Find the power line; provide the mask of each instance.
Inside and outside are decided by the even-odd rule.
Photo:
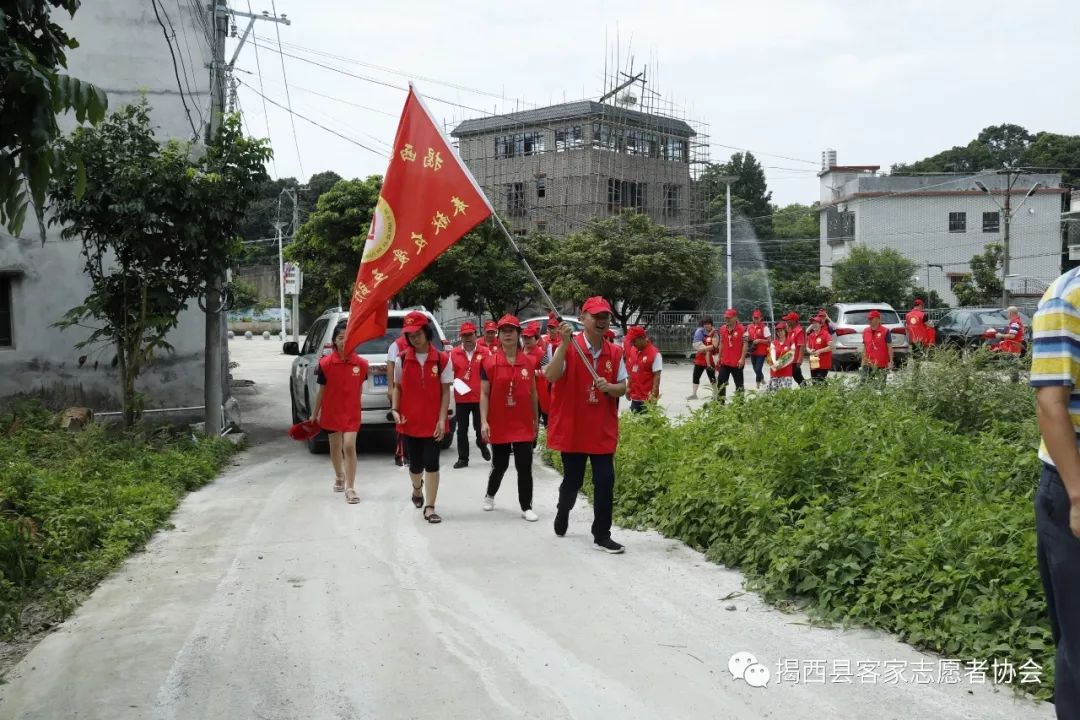
[[[255,49],[255,55],[260,91],[264,89],[263,82],[263,75],[261,69],[261,64],[258,45],[253,36],[252,43]],[[264,122],[266,129],[267,138],[270,142],[271,147],[274,147],[270,130],[269,117],[267,105],[265,97],[262,102],[264,113]],[[271,155],[271,162],[273,166],[275,176],[279,176],[274,155]],[[247,3],[249,13],[253,13],[250,0]]]
[[[292,89],[304,92],[336,102],[367,111],[393,118],[398,118],[399,115],[376,108],[356,103],[352,101],[325,94],[321,92],[297,85],[294,83],[290,85]],[[255,73],[239,67],[234,67],[233,69],[240,72],[251,75],[255,75]]]
[[[285,110],[291,115],[297,117],[342,139],[375,154],[384,159],[390,159],[387,154],[366,145],[335,130],[292,110],[264,95],[250,85],[238,79],[239,83],[247,87],[265,100],[279,108]]]
[[[289,90],[284,57],[280,56],[281,66],[285,87],[287,107],[290,114],[290,121],[292,129],[294,142],[300,173],[302,177],[306,176],[303,167],[295,124],[295,120],[291,104],[291,95]],[[280,33],[280,28],[278,22],[274,24],[279,46],[281,42]],[[273,14],[277,18],[276,2],[271,0]]]
[[[199,131],[196,127],[186,100],[183,83],[181,82],[178,64],[177,60],[168,31],[159,13],[158,0],[152,0],[152,5],[155,16],[166,40],[172,61],[175,76],[181,101],[195,138],[199,136]]]

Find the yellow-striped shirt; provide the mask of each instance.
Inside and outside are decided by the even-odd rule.
[[[1033,387],[1064,386],[1070,387],[1069,413],[1080,444],[1080,364],[1080,267],[1061,275],[1047,290],[1040,302],[1032,323],[1033,329],[1032,361],[1030,383]],[[1043,441],[1039,450],[1039,458],[1049,464],[1054,465]]]

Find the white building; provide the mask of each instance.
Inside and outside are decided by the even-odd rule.
[[[894,176],[878,174],[879,166],[845,166],[837,164],[834,150],[823,153],[823,170],[819,173],[821,210],[820,237],[821,283],[831,286],[833,264],[847,257],[856,244],[877,250],[892,248],[917,263],[917,285],[934,290],[950,305],[957,303],[952,287],[970,271],[970,260],[989,244],[1003,242],[1004,222],[1002,210],[1008,176],[995,174]],[[1011,214],[1008,290],[1019,300],[1036,300],[1061,270],[1063,245],[1061,225],[1063,194],[1060,174],[1032,174],[1015,176],[1010,198]],[[1035,182],[1039,186],[1027,197]]]
[[[85,404],[99,411],[120,409],[118,372],[112,367],[113,347],[79,350],[74,346],[89,333],[74,328],[61,331],[51,325],[84,300],[91,285],[84,274],[80,242],[60,240],[58,227],[50,227],[43,247],[36,224],[29,218],[20,239],[0,230],[0,398],[24,393],[42,395],[56,404]],[[145,96],[152,109],[158,140],[191,139],[208,118],[210,94],[210,47],[204,27],[210,16],[198,3],[157,3],[163,19],[173,29],[172,54],[149,0],[99,0],[82,4],[72,20],[63,10],[54,10],[52,18],[78,40],[80,47],[68,52],[68,74],[94,84],[106,91],[111,111]],[[202,406],[205,315],[192,304],[168,339],[176,353],[158,358],[139,379],[137,388],[146,395],[146,407]],[[183,96],[178,88],[173,53],[183,85]]]

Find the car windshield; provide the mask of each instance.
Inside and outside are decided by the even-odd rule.
[[[358,346],[354,352],[361,355],[385,355],[391,345],[401,334],[404,318],[390,316],[388,320],[388,330],[384,336],[366,341]],[[436,332],[432,342],[437,350],[443,350],[443,345]]]
[[[869,320],[868,315],[872,310],[868,309],[866,310],[848,310],[844,315],[843,323],[853,325],[869,325]],[[883,309],[879,310],[881,317],[881,322],[886,325],[891,324],[899,324],[900,320],[896,312],[892,310]]]
[[[1008,320],[1004,313],[996,311],[973,312],[974,320],[977,324],[988,326],[1004,326],[1008,324]]]

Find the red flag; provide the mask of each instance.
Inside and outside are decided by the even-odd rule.
[[[423,102],[411,87],[395,138],[393,151],[370,227],[352,294],[345,346],[354,347],[369,339],[382,336],[386,332],[389,300],[448,248],[478,224],[492,215],[493,209],[477,183],[438,128]]]

